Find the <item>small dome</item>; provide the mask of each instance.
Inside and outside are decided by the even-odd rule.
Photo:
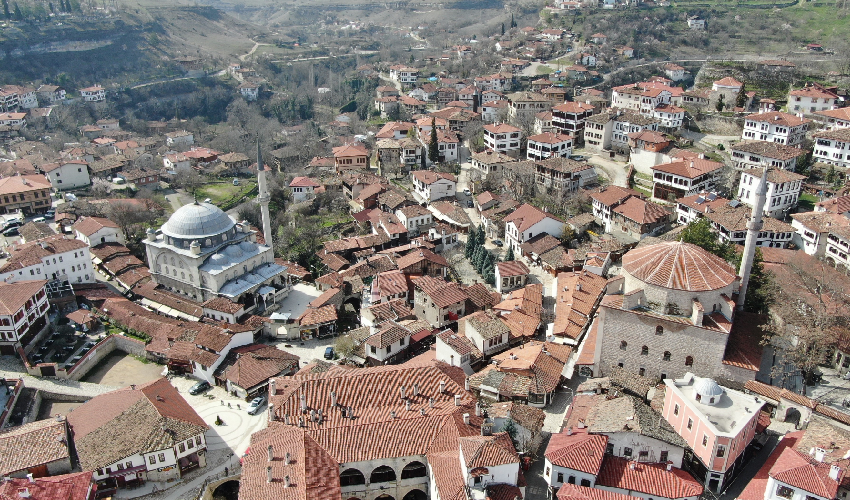
[[[229,256],[232,257],[241,257],[243,254],[238,245],[231,245],[226,248],[224,252]]]
[[[216,206],[209,203],[196,203],[186,204],[176,211],[162,227],[162,232],[170,237],[187,239],[192,238],[203,238],[224,233],[233,227],[235,223],[226,213]]]
[[[227,262],[228,260],[226,256],[220,253],[215,253],[210,259],[211,262],[217,264],[223,264]]]
[[[707,378],[698,378],[695,382],[693,387],[695,392],[704,398],[715,397],[722,395],[724,391],[713,379]]]
[[[695,292],[717,290],[725,287],[736,281],[736,271],[721,258],[693,244],[680,242],[664,242],[632,250],[625,254],[622,259],[623,269],[631,275],[645,283],[665,288]]]
[[[250,241],[243,241],[243,242],[239,244],[239,246],[244,252],[249,253],[256,251],[257,247],[257,244]]]

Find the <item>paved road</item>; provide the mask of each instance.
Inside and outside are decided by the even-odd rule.
[[[177,192],[165,196],[166,199],[171,205],[174,212],[184,205],[193,202],[193,198],[189,195],[183,192]]]
[[[719,496],[719,500],[732,500],[736,499],[767,460],[770,454],[778,443],[780,435],[772,435],[761,451],[751,458],[741,472],[735,479]]]

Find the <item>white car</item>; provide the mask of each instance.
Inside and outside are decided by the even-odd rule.
[[[469,196],[471,195],[471,191],[467,188],[468,189],[464,189],[463,192],[465,195]]]
[[[264,396],[260,396],[253,399],[250,403],[247,409],[248,414],[252,415],[256,415],[262,408],[266,401],[266,399]]]

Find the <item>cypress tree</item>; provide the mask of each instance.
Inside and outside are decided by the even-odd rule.
[[[18,2],[15,2],[14,7],[14,14],[15,18],[18,22],[23,20],[23,16],[21,11],[17,3]]]
[[[438,141],[435,123],[435,119],[436,118],[432,117],[431,128],[431,133],[430,142],[428,148],[428,156],[429,160],[433,163],[439,163],[439,156]]]
[[[505,261],[511,261],[515,260],[515,258],[513,248],[510,244],[508,250],[508,251],[505,256]]]
[[[11,14],[7,0],[2,0],[3,9],[4,11],[4,15],[6,19],[11,19]]]
[[[473,253],[477,246],[477,232],[474,227],[469,230],[465,251],[465,256],[468,260],[472,257]]]

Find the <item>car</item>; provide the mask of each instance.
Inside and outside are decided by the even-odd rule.
[[[88,342],[84,345],[85,350],[86,349],[90,349],[94,347],[96,345],[95,342],[90,342],[92,341]]]
[[[189,390],[189,395],[197,395],[211,388],[210,383],[206,381],[200,381],[193,385]]]
[[[324,359],[329,360],[333,360],[335,356],[334,348],[330,346],[329,346],[325,349],[324,358]]]
[[[31,220],[33,221],[30,222],[44,222],[46,221],[45,217],[37,217]]]
[[[502,247],[503,245],[503,244],[502,240],[498,239],[493,239],[492,242],[495,246]]]
[[[45,212],[44,217],[48,219],[54,219],[55,215],[55,211],[53,210],[47,210],[49,211]]]
[[[8,221],[3,225],[2,230],[6,231],[5,230],[22,226],[22,222],[19,220],[10,220],[12,221]]]
[[[7,229],[2,233],[4,237],[18,236],[19,232],[18,227],[12,227],[8,229]]]
[[[262,408],[266,401],[266,399],[264,396],[260,396],[253,399],[250,403],[246,412],[250,415],[256,415]]]
[[[471,192],[468,188],[463,190],[463,194],[464,194],[468,196],[472,195],[471,194]]]
[[[587,159],[587,157],[583,155],[571,155],[570,158],[571,160],[578,161],[586,161]]]
[[[474,206],[474,204],[472,200],[467,200],[467,204],[466,202],[468,208],[473,208]]]

